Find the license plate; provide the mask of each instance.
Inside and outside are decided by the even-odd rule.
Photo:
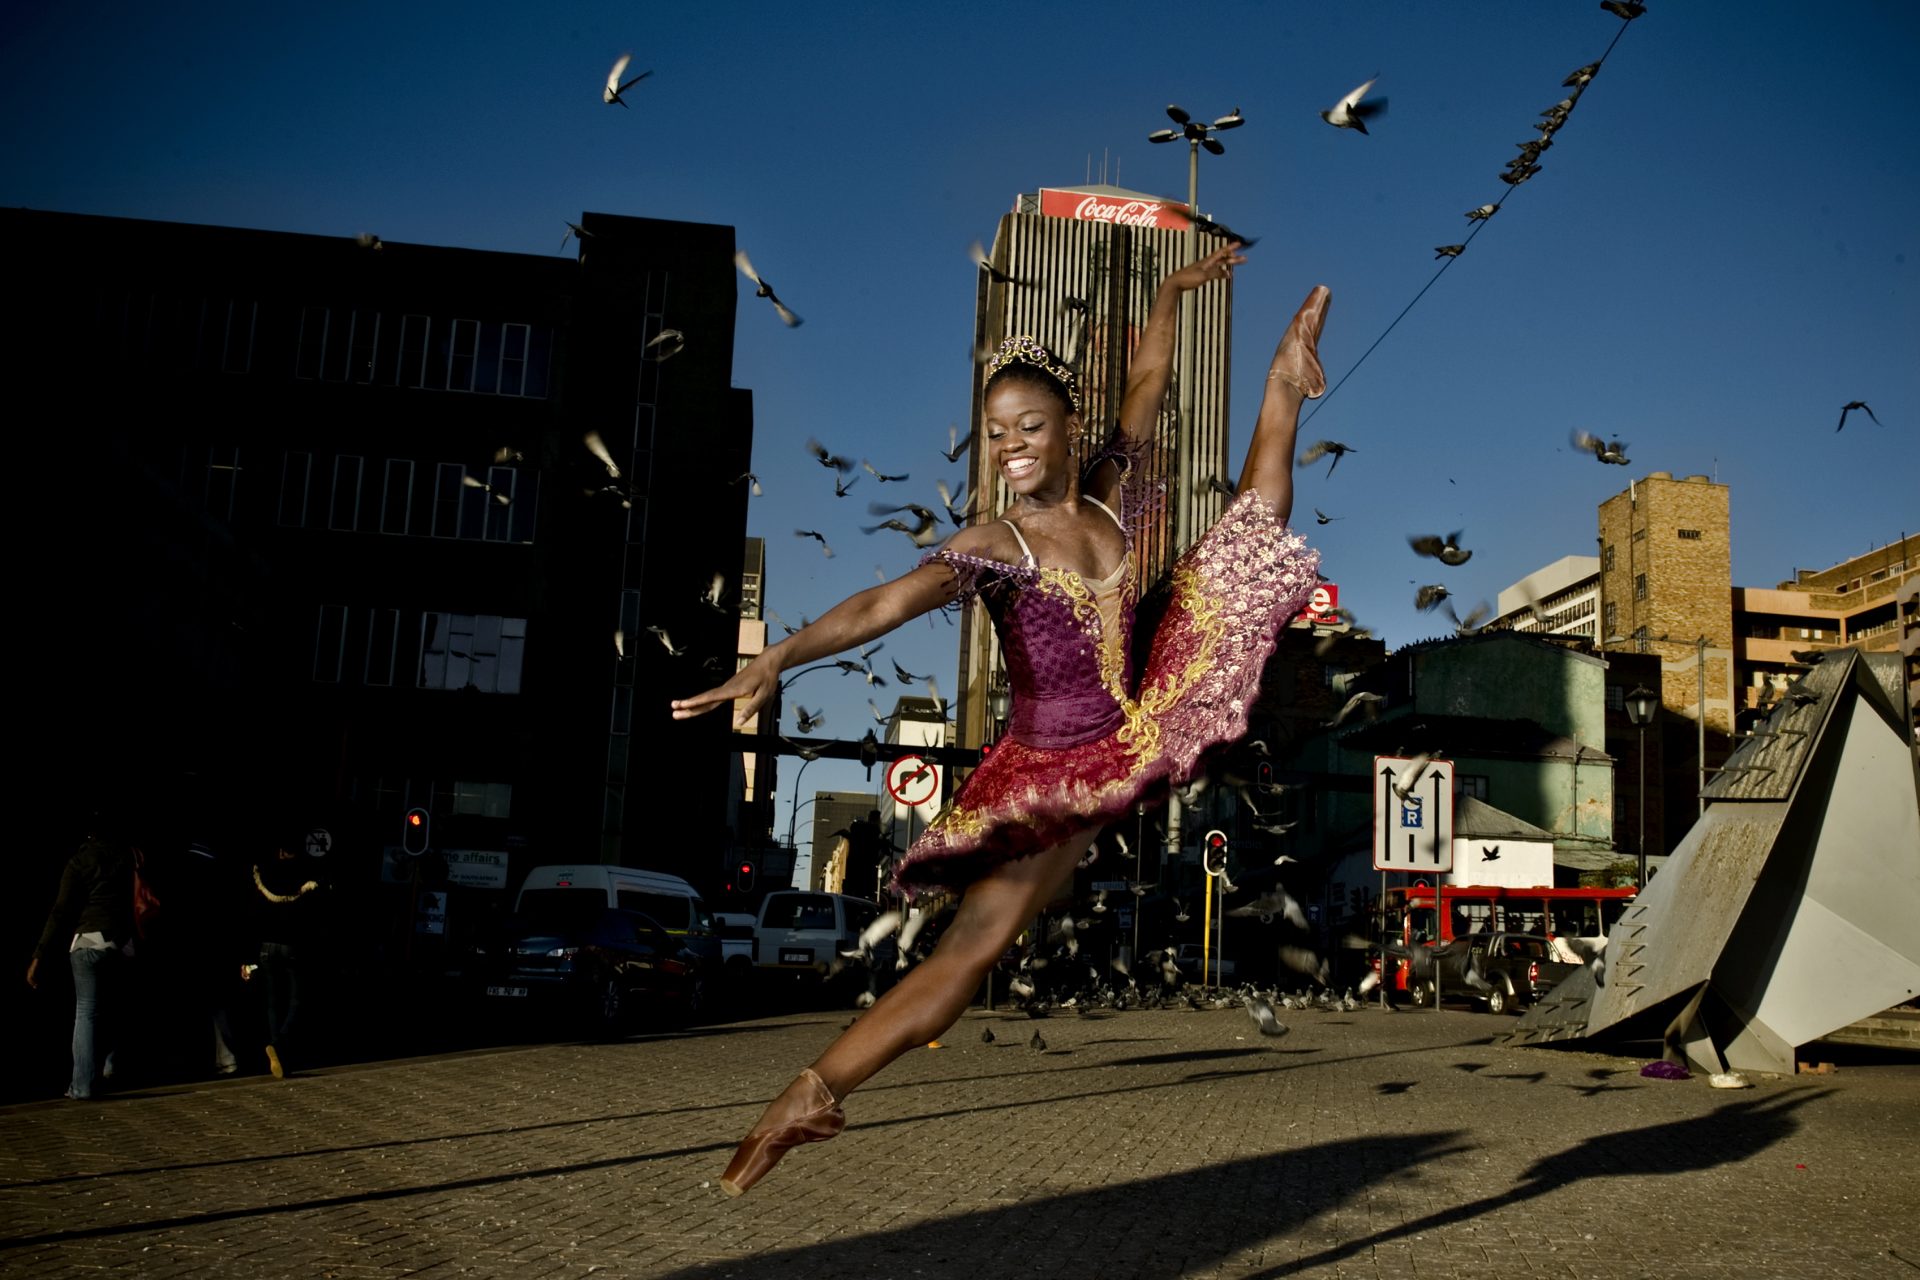
[[[491,985],[486,988],[486,995],[493,997],[527,997],[529,988],[522,986],[511,986]]]
[[[779,964],[811,964],[813,960],[813,954],[811,950],[801,949],[782,949],[779,953]]]

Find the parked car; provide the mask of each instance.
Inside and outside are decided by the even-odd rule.
[[[514,916],[476,948],[482,996],[488,1004],[557,1016],[572,1026],[600,1034],[620,1034],[651,1016],[682,1022],[698,1015],[706,1003],[708,966],[680,939],[643,913],[601,906],[586,894],[556,899],[533,899],[527,911]]]
[[[749,975],[754,963],[753,952],[757,916],[745,913],[716,912],[713,916],[715,932],[719,940],[722,973],[731,981],[742,981]]]
[[[594,863],[547,864],[529,869],[515,901],[515,912],[534,915],[543,903],[568,901],[585,895],[603,906],[641,912],[688,945],[707,967],[709,978],[718,972],[723,957],[711,914],[698,891],[684,878],[660,872]]]
[[[1581,966],[1556,960],[1549,939],[1540,935],[1500,932],[1481,932],[1452,940],[1434,950],[1434,964],[1444,998],[1466,998],[1485,1002],[1490,1013],[1515,1013],[1544,996],[1554,985]],[[1411,983],[1408,993],[1415,1004],[1426,1004],[1434,994],[1433,980]],[[1468,979],[1470,970],[1479,981]]]

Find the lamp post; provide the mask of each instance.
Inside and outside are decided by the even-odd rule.
[[[1184,551],[1192,540],[1192,477],[1194,398],[1192,369],[1194,357],[1194,328],[1198,303],[1190,300],[1181,302],[1184,314],[1180,369],[1181,397],[1181,418],[1176,444],[1175,552]],[[1198,153],[1203,146],[1210,154],[1223,155],[1224,147],[1211,133],[1239,127],[1245,122],[1238,107],[1210,125],[1194,121],[1184,109],[1170,103],[1165,112],[1180,128],[1158,130],[1148,135],[1149,142],[1159,144],[1183,138],[1189,142],[1189,178],[1187,208],[1190,219],[1188,231],[1189,262],[1198,259],[1198,228],[1191,220],[1199,211],[1197,201]]]
[[[1637,888],[1643,891],[1647,881],[1647,856],[1645,844],[1645,728],[1653,720],[1658,704],[1657,695],[1643,686],[1637,686],[1625,696],[1625,709],[1630,722],[1639,732],[1639,820]]]
[[[795,849],[795,836],[800,793],[799,784],[806,768],[820,757],[814,756],[805,759],[794,777],[794,790],[791,804],[788,845],[790,850]]]
[[[990,676],[988,688],[988,711],[993,724],[989,741],[995,743],[1004,732],[1006,722],[1010,716],[1011,706],[1011,694],[1006,674],[1003,670],[996,668]]]

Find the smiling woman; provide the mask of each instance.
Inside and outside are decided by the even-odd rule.
[[[1151,444],[1169,383],[1180,295],[1230,278],[1240,246],[1233,243],[1172,274],[1162,284],[1133,358],[1118,427],[1103,445],[1082,458],[1083,423],[1073,373],[1032,337],[1009,338],[990,362],[983,406],[988,458],[1015,497],[999,521],[968,527],[898,580],[859,593],[760,655],[721,687],[671,704],[676,719],[732,704],[740,724],[778,691],[781,672],[870,641],[917,615],[979,597],[992,618],[1006,657],[1013,702],[1006,735],[894,867],[894,887],[911,898],[961,894],[958,910],[932,953],[841,1035],[768,1109],[740,1147],[720,1183],[730,1195],[743,1194],[794,1146],[834,1137],[846,1123],[840,1100],[897,1056],[944,1033],[1019,930],[1056,895],[1099,829],[1149,791],[1188,778],[1204,750],[1243,734],[1262,668],[1282,627],[1315,587],[1317,558],[1289,528],[1292,453],[1300,405],[1326,387],[1315,350],[1329,301],[1324,287],[1311,292],[1275,352],[1236,502],[1173,569],[1173,600],[1137,681],[1130,658],[1137,591],[1132,550],[1146,504],[1136,464]]]

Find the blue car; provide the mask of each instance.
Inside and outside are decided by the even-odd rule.
[[[604,1035],[618,1035],[651,1021],[686,1022],[698,1016],[706,1004],[709,966],[687,943],[641,912],[570,901],[512,917],[477,950],[484,1000],[490,1006],[558,1016],[573,1026]]]

